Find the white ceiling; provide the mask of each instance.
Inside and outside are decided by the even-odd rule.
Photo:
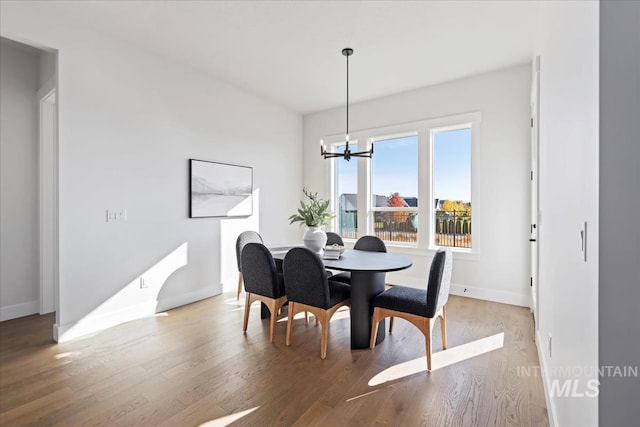
[[[345,47],[352,47],[356,53],[350,59],[350,99],[352,103],[426,86],[530,61],[533,50],[533,35],[538,5],[535,1],[173,1],[54,1],[41,4],[43,9],[55,14],[61,13],[82,24],[173,59],[189,64],[221,79],[303,114],[346,105],[346,61],[340,50]]]

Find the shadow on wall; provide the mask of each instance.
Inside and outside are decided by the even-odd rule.
[[[158,297],[161,290],[171,275],[188,264],[188,244],[186,241],[148,269],[132,280],[119,291],[80,320],[69,327],[59,326],[57,341],[62,342],[125,322],[156,314],[158,307]]]

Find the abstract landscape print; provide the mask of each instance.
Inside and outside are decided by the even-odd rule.
[[[209,217],[239,217],[252,215],[252,187],[253,171],[251,167],[241,166],[201,160],[190,159],[190,218]]]

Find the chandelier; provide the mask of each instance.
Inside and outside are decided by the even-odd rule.
[[[357,152],[351,152],[349,145],[349,57],[355,52],[350,48],[343,48],[342,53],[347,58],[347,93],[346,116],[346,125],[345,148],[343,152],[328,152],[323,140],[320,140],[321,150],[321,155],[325,158],[323,159],[341,157],[348,161],[353,157],[362,157],[371,158],[373,153],[373,143],[371,146],[370,150]]]

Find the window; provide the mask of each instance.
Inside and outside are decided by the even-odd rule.
[[[372,159],[360,158],[349,161],[339,158],[333,159],[333,201],[336,214],[334,229],[346,239],[353,239],[366,234],[378,236],[388,244],[426,249],[442,246],[449,246],[460,252],[478,252],[478,235],[474,237],[472,223],[478,219],[479,203],[477,184],[478,141],[480,118],[479,112],[357,132],[349,135],[364,144],[374,143],[374,153]],[[341,136],[335,136],[335,150],[344,150]]]
[[[408,243],[415,244],[418,240],[417,216],[418,212],[418,139],[416,135],[387,139],[374,140],[375,153],[371,160],[371,210],[373,229],[376,236],[387,242]]]
[[[443,130],[432,130],[431,137],[433,148],[433,170],[432,174],[434,205],[434,238],[433,245],[438,246],[448,246],[466,248],[472,248],[471,229],[471,127]]]
[[[336,232],[344,238],[353,239],[357,239],[357,218],[358,214],[357,197],[358,189],[357,172],[358,161],[343,161],[335,162],[335,186],[336,190],[334,193],[336,220]],[[342,152],[345,148],[345,144],[335,144],[333,152]],[[357,151],[357,144],[350,143],[350,147],[353,151]]]

